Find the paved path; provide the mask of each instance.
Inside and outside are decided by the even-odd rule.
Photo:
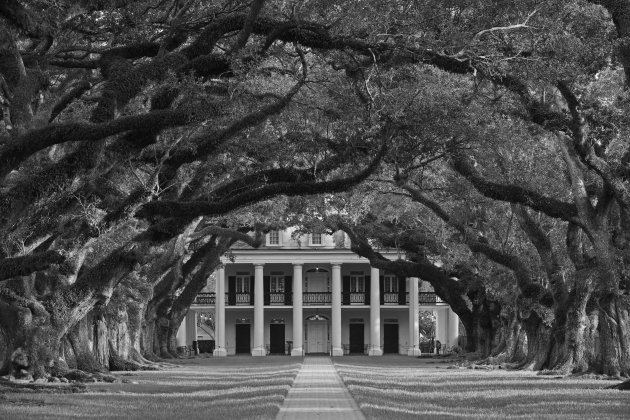
[[[300,370],[276,418],[277,420],[290,419],[366,419],[338,375],[329,357],[306,357]]]

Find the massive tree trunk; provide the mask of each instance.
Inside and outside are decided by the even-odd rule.
[[[137,261],[137,255],[132,250],[122,247],[112,253],[98,264],[83,273],[75,284],[63,286],[62,280],[57,283],[61,285],[50,295],[38,300],[28,288],[0,288],[0,326],[8,338],[7,355],[2,366],[3,371],[24,376],[43,377],[52,372],[53,366],[59,359],[62,340],[67,334],[77,360],[78,367],[92,371],[102,370],[102,366],[95,362],[90,337],[94,327],[86,317],[97,305],[105,302],[110,298],[112,289],[127,275],[132,271]],[[96,329],[97,335],[103,338],[106,345],[100,319]],[[101,355],[101,361],[107,361],[106,350]]]
[[[630,297],[611,293],[607,293],[599,298],[599,332],[601,359],[602,373],[616,377],[626,377],[630,376]]]
[[[487,359],[488,363],[494,364],[507,363],[517,363],[521,361],[525,358],[526,350],[526,337],[519,319],[515,311],[509,318],[502,318],[502,326],[500,332],[500,340],[493,350],[491,356]]]
[[[547,364],[552,372],[563,374],[585,372],[591,369],[592,358],[594,343],[588,339],[591,321],[587,311],[587,305],[592,298],[594,270],[586,269],[576,273],[575,284],[562,311],[556,311],[553,332],[553,347]]]
[[[0,290],[0,325],[6,339],[4,356],[0,370],[0,374],[4,375],[9,374],[19,378],[37,377],[44,377],[51,366],[58,358],[61,335],[58,330],[52,325],[49,314],[36,302],[30,302],[25,299],[20,299],[6,290]]]
[[[464,318],[467,320],[462,319],[467,336],[467,351],[476,353],[483,358],[490,356],[497,343],[500,334],[501,322],[499,318],[501,310],[500,305],[496,302],[487,302],[483,301],[480,303],[473,303],[473,307],[470,316]]]
[[[520,363],[520,368],[530,370],[539,370],[543,368],[547,360],[551,345],[551,328],[545,324],[543,320],[535,311],[531,310],[528,316],[521,321],[527,337],[527,353],[525,359]]]

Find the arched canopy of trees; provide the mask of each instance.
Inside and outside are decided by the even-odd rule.
[[[339,193],[364,183],[371,196],[394,196],[422,217],[390,217],[377,207],[352,213],[353,203],[341,205],[327,226],[344,230],[352,237],[354,249],[377,265],[386,266],[370,242],[402,248],[410,258],[392,269],[426,278],[459,312],[479,351],[491,355],[493,341],[515,349],[519,331],[496,327],[506,319],[519,321],[529,344],[522,366],[570,371],[597,368],[610,375],[630,375],[628,277],[628,195],[627,93],[630,77],[630,3],[626,1],[370,1],[85,1],[11,0],[0,5],[0,103],[4,114],[0,130],[0,323],[4,372],[26,370],[40,377],[71,353],[77,366],[86,369],[118,363],[146,364],[153,353],[170,354],[178,321],[223,253],[238,239],[255,245],[263,232],[279,222],[278,197]],[[436,249],[437,225],[449,233],[449,243],[486,265],[477,271]],[[517,304],[492,294],[488,282],[495,274],[510,281]],[[112,331],[111,321],[132,305],[142,309],[127,315],[130,332]],[[114,334],[125,335],[129,350],[112,344]],[[594,339],[600,340],[600,354],[590,354]],[[436,265],[436,256],[453,263]]]

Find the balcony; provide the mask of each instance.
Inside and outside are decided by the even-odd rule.
[[[310,305],[331,305],[331,292],[303,292],[303,305],[307,306]]]
[[[331,292],[303,292],[303,305],[307,306],[312,305],[331,305]],[[290,293],[267,293],[265,296],[265,305],[290,306],[292,303],[292,297]],[[251,293],[235,293],[231,302],[229,293],[225,293],[225,298],[226,306],[233,306],[252,305],[253,301]],[[420,292],[418,296],[419,305],[440,305],[446,303],[433,292]],[[366,305],[366,293],[343,293],[343,297],[342,301],[344,305]],[[199,293],[194,302],[195,305],[214,305],[216,302],[215,293]],[[383,293],[382,300],[385,305],[399,305],[399,293]],[[406,304],[408,304],[409,295],[407,292],[406,297]]]
[[[398,304],[399,302],[399,297],[398,293],[392,293],[386,292],[388,293],[383,293],[383,303],[391,305],[392,304]]]
[[[284,292],[273,292],[271,293],[265,293],[264,305],[291,305],[292,301],[292,294]]]
[[[444,304],[446,303],[433,292],[420,292],[419,295],[419,303],[422,304]]]
[[[361,304],[361,305],[365,304],[366,298],[365,293],[350,293],[349,300],[350,304]]]
[[[198,293],[195,299],[194,304],[199,305],[214,305],[216,302],[215,293]]]

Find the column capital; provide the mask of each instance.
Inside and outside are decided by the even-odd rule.
[[[253,264],[254,266],[255,267],[264,267],[265,263],[257,263]]]
[[[301,267],[305,264],[304,263],[303,261],[296,261],[298,262],[294,262],[291,264],[295,267]]]
[[[331,266],[333,269],[337,268],[341,268],[342,263],[341,265],[341,263],[337,264],[331,264]]]

